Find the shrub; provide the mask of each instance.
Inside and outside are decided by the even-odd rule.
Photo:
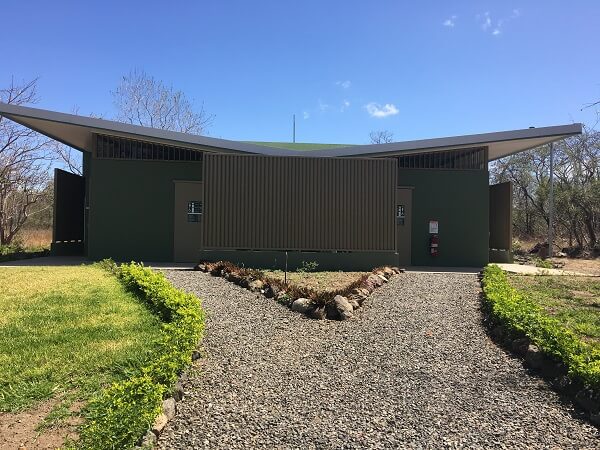
[[[116,449],[132,447],[153,422],[155,418],[161,411],[164,387],[155,383],[150,376],[139,376],[113,385],[102,392],[100,396],[94,399],[87,409],[87,421],[83,430],[82,439],[80,443],[82,448],[96,449],[105,448]]]
[[[312,261],[306,262],[308,261],[302,261],[301,267],[297,268],[297,272],[315,272],[320,264],[316,261]]]
[[[553,267],[553,265],[551,261],[542,259],[540,258],[534,258],[534,260],[533,260],[536,267],[546,269],[552,269]]]
[[[484,269],[483,282],[484,301],[486,308],[494,322],[502,324],[514,335],[526,335],[532,342],[546,353],[560,360],[567,366],[570,376],[580,380],[595,390],[600,390],[600,348],[593,346],[577,337],[574,333],[562,326],[559,320],[547,315],[541,307],[524,294],[513,288],[509,283],[505,272],[495,265],[490,265]]]
[[[199,298],[191,294],[187,294],[174,288],[164,276],[134,262],[119,266],[107,259],[100,264],[119,278],[127,288],[136,293],[163,321],[158,348],[152,362],[140,369],[140,373],[127,380],[114,384],[92,399],[86,409],[86,420],[81,430],[79,446],[85,449],[110,448],[132,448],[152,423],[161,410],[161,404],[164,394],[169,392],[182,370],[190,364],[192,354],[202,336],[204,328],[204,315]]]

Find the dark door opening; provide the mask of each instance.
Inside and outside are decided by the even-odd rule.
[[[84,255],[85,225],[85,178],[60,169],[54,169],[54,200],[53,233],[51,248],[53,254],[58,255]]]

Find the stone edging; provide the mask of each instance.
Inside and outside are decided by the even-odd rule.
[[[171,396],[163,400],[162,405],[161,413],[156,417],[152,426],[140,440],[139,445],[134,448],[141,449],[155,448],[158,440],[166,425],[175,417],[177,410],[177,403],[183,399],[184,393],[182,382],[185,376],[183,373],[175,384]],[[192,362],[198,360],[201,356],[200,352],[196,350],[192,354]]]
[[[331,299],[312,299],[298,296],[294,298],[293,293],[288,293],[293,290],[282,281],[267,277],[261,277],[261,271],[240,268],[228,262],[204,262],[197,265],[195,269],[215,276],[219,276],[225,279],[253,292],[260,293],[268,298],[272,298],[296,311],[314,319],[346,320],[352,318],[355,311],[362,306],[365,299],[377,288],[388,282],[395,275],[403,272],[406,270],[388,266],[375,269],[361,280],[357,279],[357,286],[353,288],[345,295],[336,295]]]
[[[492,340],[497,344],[516,356],[523,360],[524,365],[534,373],[540,376],[556,391],[567,398],[585,412],[590,422],[600,428],[600,393],[584,386],[582,382],[569,376],[567,366],[561,361],[551,355],[547,354],[532,343],[528,337],[522,335],[517,337],[507,329],[505,325],[497,323],[491,315],[489,311],[484,308],[484,323]],[[482,273],[479,274],[480,282],[482,279]]]

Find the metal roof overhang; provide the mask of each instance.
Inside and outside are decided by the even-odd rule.
[[[479,134],[409,141],[384,144],[365,145],[339,148],[321,151],[319,156],[374,157],[380,157],[442,151],[462,148],[487,147],[489,160],[492,161],[516,153],[530,149],[575,135],[581,134],[583,126],[579,123],[572,124]]]
[[[107,120],[0,103],[0,115],[81,151],[92,151],[93,133],[106,134],[208,151],[244,154],[258,154],[274,156],[345,157],[379,157],[441,151],[472,147],[487,147],[490,161],[533,148],[574,135],[581,134],[583,126],[578,123],[565,125],[439,138],[381,144],[350,146],[324,150],[315,150],[310,152],[269,147],[242,142],[195,135],[145,127]]]
[[[49,137],[81,151],[91,151],[93,143],[93,134],[105,134],[146,141],[207,151],[249,154],[266,154],[290,156],[298,153],[294,151],[267,147],[241,142],[165,130],[100,119],[2,103],[0,103],[0,115]]]

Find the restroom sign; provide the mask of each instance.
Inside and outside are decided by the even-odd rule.
[[[438,234],[439,227],[438,225],[438,221],[436,220],[430,220],[429,223],[429,233],[432,234]]]

